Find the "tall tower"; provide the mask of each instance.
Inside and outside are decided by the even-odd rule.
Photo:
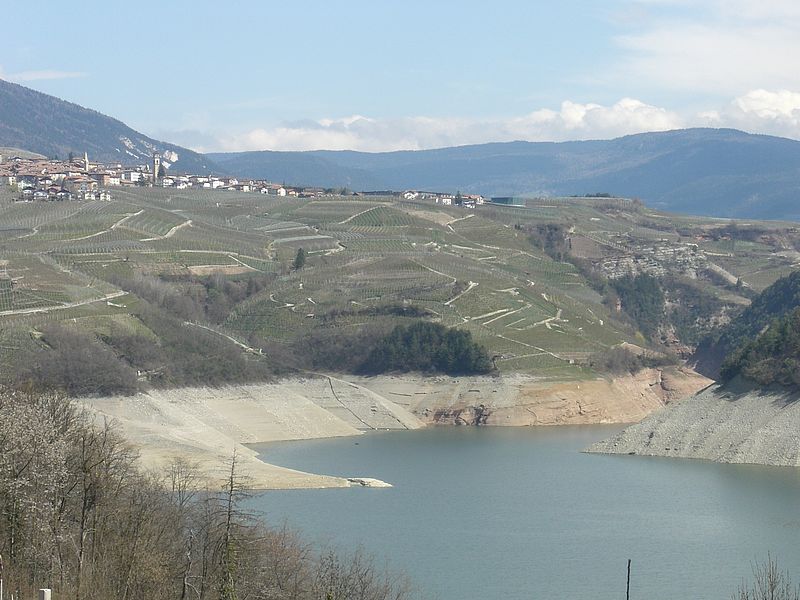
[[[154,183],[158,179],[160,171],[161,165],[161,158],[159,154],[155,153],[153,155],[153,177]]]
[[[88,173],[90,168],[89,163],[88,154],[86,151],[84,154],[84,168],[87,173]]]

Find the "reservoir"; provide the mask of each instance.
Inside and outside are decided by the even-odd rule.
[[[422,597],[441,600],[538,599],[607,600],[625,598],[627,560],[632,559],[631,599],[728,599],[744,578],[750,579],[752,563],[765,561],[769,552],[798,581],[800,570],[800,470],[645,457],[581,454],[581,449],[620,430],[619,425],[542,428],[432,428],[413,431],[371,433],[357,437],[258,445],[263,460],[283,466],[329,475],[374,477],[391,483],[395,487],[277,491],[265,493],[248,500],[250,507],[262,512],[269,523],[301,529],[309,541],[351,550],[360,546],[392,569],[407,573]]]

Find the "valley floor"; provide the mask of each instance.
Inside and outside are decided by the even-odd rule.
[[[130,397],[85,398],[81,402],[98,417],[116,421],[147,467],[163,470],[177,457],[196,464],[210,482],[221,481],[234,451],[252,489],[347,487],[351,483],[345,479],[296,471],[262,462],[247,444],[355,435],[371,430],[414,429],[430,425],[474,425],[519,426],[637,422],[668,402],[690,395],[711,382],[691,371],[651,369],[626,377],[559,382],[518,375],[495,377],[426,377],[410,375],[367,378],[322,376],[286,379],[276,383],[218,388],[192,388],[156,390]],[[368,477],[370,473],[353,473],[354,478]]]

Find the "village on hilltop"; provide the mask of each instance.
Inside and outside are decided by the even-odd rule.
[[[378,191],[352,192],[342,189],[290,186],[263,180],[245,179],[215,175],[170,174],[166,171],[170,164],[158,154],[153,155],[151,164],[134,166],[112,165],[91,162],[85,152],[83,158],[70,157],[66,160],[0,155],[0,182],[10,186],[19,194],[18,201],[112,200],[112,193],[109,188],[131,186],[169,188],[183,190],[191,188],[241,192],[305,198],[348,195],[401,197],[406,200],[430,201],[445,206],[458,205],[468,209],[484,203],[483,195],[470,194],[412,191],[399,192],[390,190]]]

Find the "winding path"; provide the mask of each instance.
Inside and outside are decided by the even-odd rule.
[[[106,295],[100,298],[71,302],[56,306],[19,309],[15,309],[0,311],[0,317],[5,316],[27,314],[47,313],[56,310],[62,310],[110,300],[127,294],[127,292],[121,290]]]

